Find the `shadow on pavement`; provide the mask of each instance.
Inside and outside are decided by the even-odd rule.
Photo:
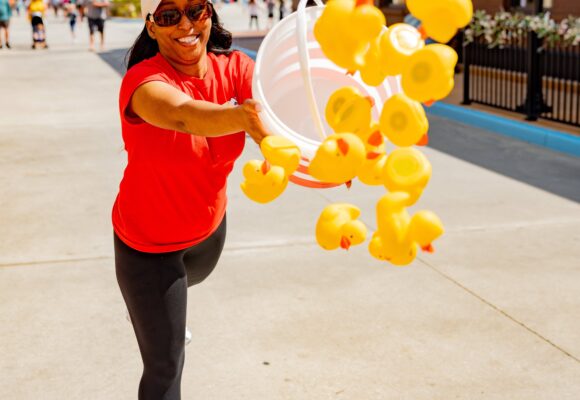
[[[99,57],[115,70],[119,75],[124,76],[126,71],[125,64],[125,57],[129,49],[117,49],[99,53],[98,52]]]
[[[429,147],[482,167],[571,200],[580,202],[580,158],[571,156],[534,145],[440,117],[429,115],[430,128],[429,133]]]
[[[570,156],[484,130],[443,118],[430,115],[430,140],[429,147],[463,160],[517,180],[576,202],[580,202],[580,158]],[[124,59],[128,49],[119,49],[98,54],[101,58],[123,77],[125,70]]]

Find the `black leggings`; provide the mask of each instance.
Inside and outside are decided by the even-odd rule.
[[[184,346],[186,323],[187,288],[203,281],[215,268],[223,248],[226,234],[226,220],[225,216],[217,230],[203,242],[183,250],[165,253],[145,253],[130,248],[115,235],[114,239],[116,272],[117,280],[130,315],[137,339],[143,362],[144,368],[139,388],[139,400],[181,400],[180,386],[184,360]]]

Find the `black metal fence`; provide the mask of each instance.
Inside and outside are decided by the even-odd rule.
[[[539,117],[573,125],[580,126],[580,46],[543,45],[542,40],[532,33],[516,28],[506,32],[506,44],[502,47],[489,48],[481,36],[463,47],[464,71],[464,89],[463,104],[474,102],[525,114],[527,120],[535,120]]]

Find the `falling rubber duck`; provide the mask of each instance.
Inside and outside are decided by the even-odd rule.
[[[430,44],[417,51],[411,56],[406,64],[402,76],[402,88],[406,95],[412,99],[428,105],[447,96],[452,90],[454,86],[454,68],[457,62],[457,54],[451,47],[440,44]]]
[[[366,129],[370,126],[372,117],[371,111],[374,104],[372,98],[363,96],[357,88],[350,86],[345,86],[332,93],[327,102],[325,110],[325,118],[331,128],[337,133],[347,132],[358,134],[361,130]]]
[[[359,172],[357,176],[361,182],[367,185],[374,186],[380,185],[384,183],[383,177],[383,173],[387,160],[387,156],[384,151],[380,152],[368,152],[364,161],[360,168]]]
[[[381,45],[380,44],[381,36],[372,41],[365,55],[364,56],[363,63],[360,68],[360,76],[364,83],[370,86],[379,86],[385,79],[387,75],[382,65]]]
[[[288,182],[288,177],[283,167],[271,165],[267,160],[262,161],[258,160],[250,160],[244,165],[243,172],[245,179],[240,186],[245,195],[252,200],[259,203],[266,203],[270,202],[279,196],[286,189]]]
[[[250,199],[260,203],[266,203],[271,201],[278,197],[286,188],[289,180],[289,176],[298,168],[301,154],[299,148],[290,140],[284,137],[271,135],[263,139],[260,144],[260,148],[265,158],[265,161],[253,160],[246,163],[243,169],[243,173],[245,180],[241,185],[241,189]]]
[[[407,207],[414,204],[419,198],[430,179],[432,170],[431,164],[422,152],[412,147],[401,147],[392,151],[387,158],[383,172],[383,183],[390,192],[405,192],[409,194]]]
[[[402,23],[398,23],[389,27],[388,30],[383,32],[380,37],[380,64],[385,75],[399,75],[404,71],[402,70],[412,54],[424,47],[425,43],[420,33],[417,29],[410,25]]]
[[[260,148],[265,158],[270,164],[284,168],[286,175],[290,175],[295,172],[299,165],[301,154],[300,150],[297,145],[287,138],[279,136],[271,135],[263,139],[260,144]]]
[[[372,0],[329,0],[326,4],[325,9],[314,25],[314,35],[326,57],[340,67],[352,72],[358,70],[364,63],[364,55],[370,43],[378,37],[386,22],[384,15],[378,8],[374,7]]]
[[[383,184],[383,169],[387,159],[386,152],[386,146],[384,138],[379,128],[378,122],[373,121],[368,129],[363,131],[358,134],[365,146],[366,156],[360,168],[357,176],[362,183],[372,186]]]
[[[339,247],[343,249],[347,250],[352,246],[357,245],[365,241],[367,231],[366,227],[361,221],[357,220],[360,214],[360,209],[353,205],[344,203],[337,203],[326,206],[321,213],[316,225],[316,240],[321,247],[326,250],[333,250]]]
[[[441,43],[446,43],[450,41],[456,33],[458,29],[465,27],[471,21],[473,14],[473,6],[471,0],[407,0],[406,4],[411,14],[421,21],[421,28],[424,32],[424,36],[429,37]]]
[[[416,145],[426,145],[428,141],[427,131],[429,126],[428,121],[423,108],[420,103],[411,99],[402,92],[394,95],[385,102],[379,120],[380,131],[396,146],[405,147]]]
[[[356,134],[362,141],[364,145],[367,152],[373,152],[377,153],[385,151],[385,139],[383,135],[380,130],[380,124],[376,121],[372,121],[369,127],[356,133]]]
[[[369,251],[372,256],[380,260],[387,261],[394,265],[401,266],[410,264],[416,257],[418,247],[427,252],[434,252],[432,242],[444,233],[443,225],[437,215],[427,210],[419,211],[411,218],[405,206],[409,203],[409,194],[404,192],[391,192],[381,197],[376,206],[377,224],[378,230],[374,233],[369,245]]]
[[[308,172],[311,176],[322,182],[335,183],[345,183],[349,182],[356,177],[365,157],[365,147],[360,138],[354,134],[350,133],[339,133],[327,137],[320,145],[309,165]]]

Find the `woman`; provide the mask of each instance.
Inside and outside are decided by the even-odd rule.
[[[218,260],[224,243],[226,230],[226,180],[243,148],[246,131],[257,144],[268,134],[258,118],[259,105],[251,97],[253,61],[242,53],[228,50],[231,44],[231,34],[222,28],[212,4],[205,0],[141,0],[145,27],[128,54],[128,71],[123,80],[120,92],[120,109],[123,137],[128,155],[128,162],[113,209],[115,256],[117,279],[134,327],[144,365],[139,391],[139,399],[171,400],[180,399],[180,383],[184,360],[184,341],[187,288],[204,280],[212,271]]]

